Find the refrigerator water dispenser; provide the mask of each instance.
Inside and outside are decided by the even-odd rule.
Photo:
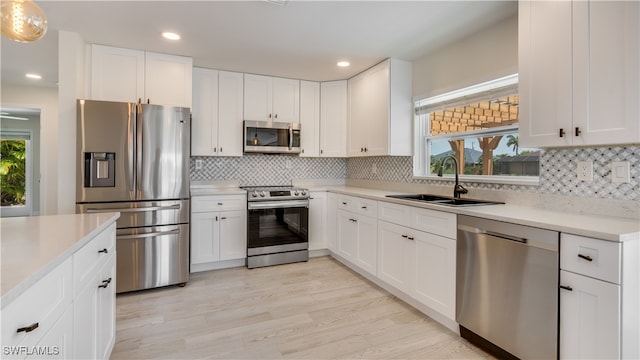
[[[86,152],[84,155],[85,166],[84,187],[115,187],[115,153],[95,152]]]

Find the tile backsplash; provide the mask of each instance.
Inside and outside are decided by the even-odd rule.
[[[294,156],[272,155],[246,155],[242,157],[192,157],[190,163],[190,178],[195,181],[222,180],[236,180],[242,185],[288,184],[295,179],[335,179],[368,180],[420,184],[443,185],[442,181],[434,180],[412,179],[412,157],[373,157],[344,159],[340,158],[303,158]],[[640,201],[640,146],[621,146],[615,147],[576,148],[566,149],[549,149],[543,152],[541,158],[540,184],[536,186],[514,185],[466,182],[465,187],[482,189],[515,191],[556,195],[572,195],[577,197]],[[630,165],[630,183],[611,183],[611,161],[628,161]],[[593,182],[578,181],[576,175],[576,161],[591,160],[593,164]],[[203,169],[195,170],[195,159],[202,160]],[[374,164],[375,174],[372,170]]]

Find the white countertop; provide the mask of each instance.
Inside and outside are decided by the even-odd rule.
[[[326,190],[332,192],[363,197],[372,199],[465,215],[480,217],[488,219],[508,222],[595,238],[612,241],[623,241],[640,239],[640,220],[623,218],[562,212],[508,204],[459,207],[454,207],[385,197],[387,195],[398,194],[402,192],[346,186],[321,186],[317,188],[311,186],[310,190]]]
[[[0,267],[1,275],[0,286],[1,306],[4,307],[55,267],[61,263],[107,227],[119,218],[119,213],[97,213],[95,214],[77,214],[25,217],[7,218],[0,219],[0,238],[1,262]]]
[[[240,188],[238,183],[234,181],[192,181],[190,185],[190,192],[191,196],[223,195],[246,195],[246,191]]]

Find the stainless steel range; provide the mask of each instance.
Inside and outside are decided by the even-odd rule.
[[[243,187],[247,192],[247,267],[252,268],[289,263],[308,261],[308,221],[309,191],[306,189],[288,186],[263,186],[261,187]]]

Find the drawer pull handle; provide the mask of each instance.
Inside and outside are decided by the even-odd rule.
[[[352,222],[357,222],[357,219],[348,219]]]
[[[39,323],[33,323],[32,325],[25,327],[19,328],[17,329],[17,333],[24,332],[28,333],[29,332],[33,331],[39,327]]]
[[[565,290],[572,291],[573,291],[572,287],[563,285],[560,285],[560,288]]]
[[[403,239],[404,238],[408,238],[408,235],[401,235]]]
[[[108,278],[108,279],[102,281],[102,285],[99,285],[98,288],[107,288],[110,283],[112,280],[112,278]]]
[[[218,202],[217,205],[221,206],[224,204],[222,202]]]
[[[222,220],[226,220],[228,218],[226,217],[221,217],[220,219]]]
[[[587,255],[579,254],[578,253],[578,257],[585,260],[590,262],[593,261],[593,258]]]
[[[363,209],[367,209],[367,207],[365,206],[360,207]]]
[[[414,240],[414,237],[408,237],[408,240]]]
[[[342,202],[343,205],[347,205],[347,202]]]
[[[98,251],[98,253],[101,253],[108,254],[108,250],[105,248],[103,249]]]

